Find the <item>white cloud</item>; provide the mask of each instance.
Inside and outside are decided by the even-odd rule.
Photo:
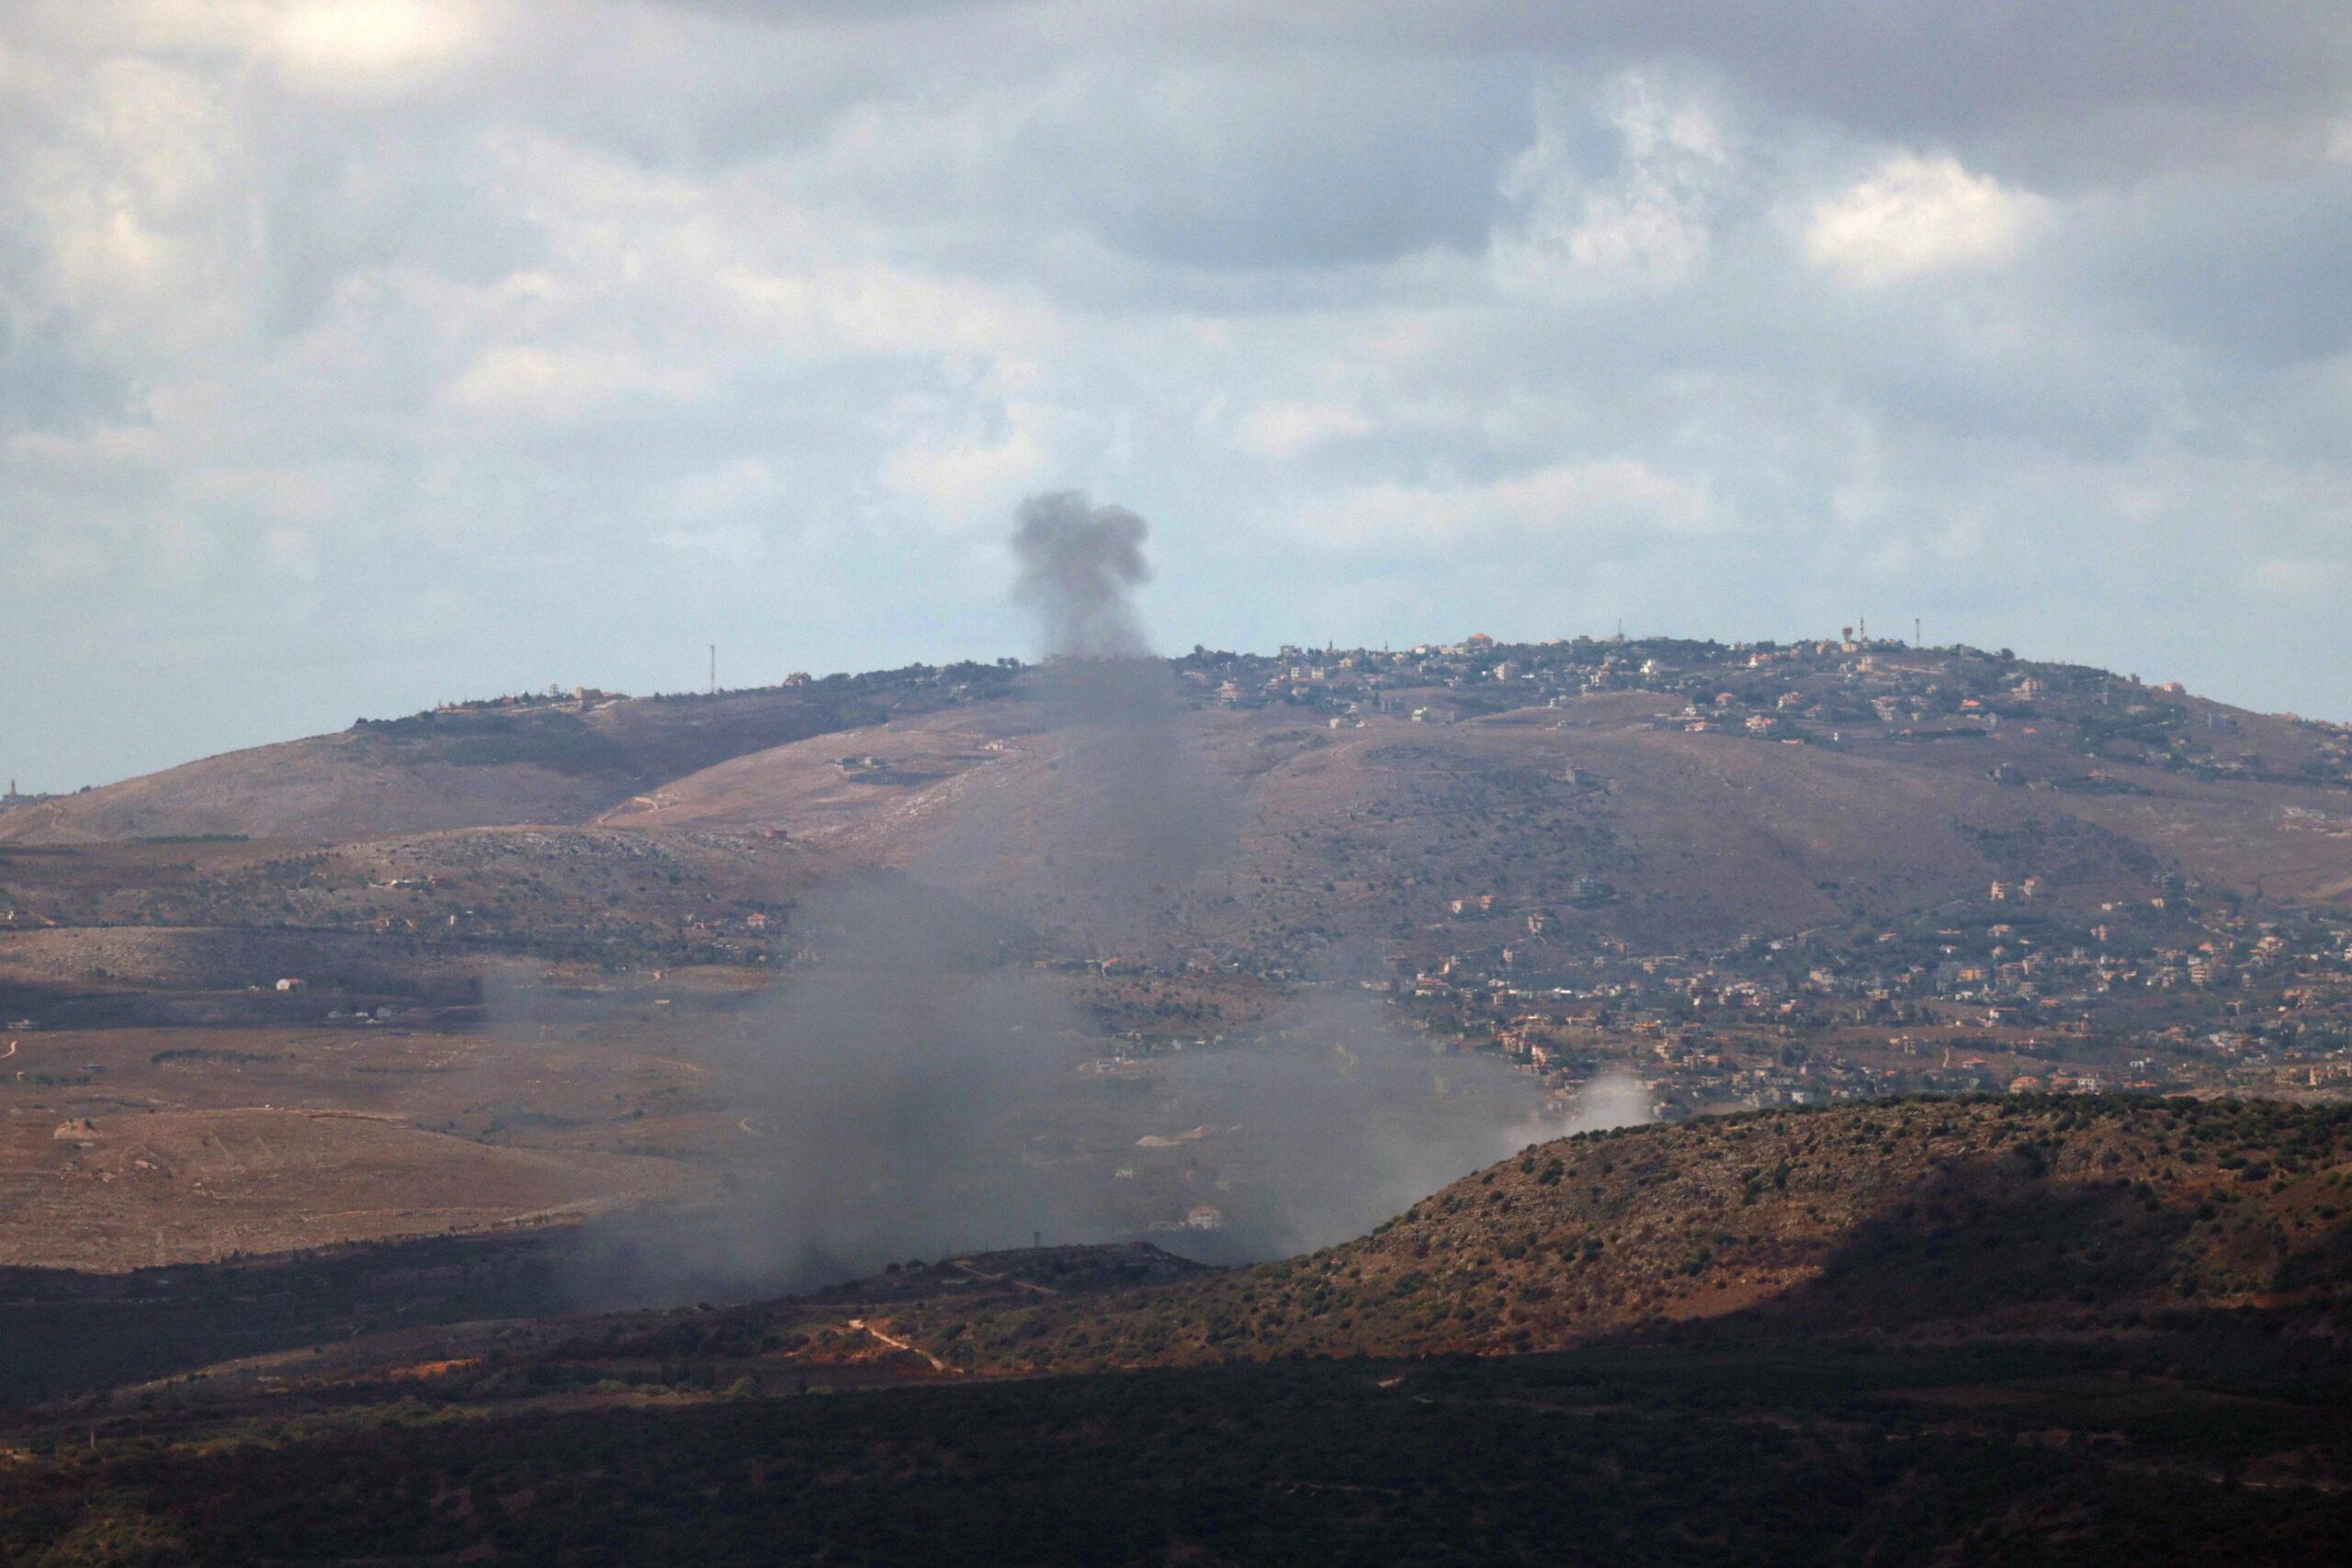
[[[325,86],[357,86],[417,76],[462,57],[481,39],[484,21],[477,7],[461,0],[304,0],[281,11],[266,37],[271,53],[302,78]]]
[[[2352,596],[2352,560],[2302,557],[2265,558],[2256,561],[2246,572],[2248,585],[2254,592],[2314,609],[2337,610]]]
[[[105,60],[76,82],[21,73],[29,91],[18,103],[36,107],[40,127],[25,147],[0,146],[6,165],[0,186],[40,298],[26,303],[70,310],[90,337],[115,351],[143,355],[217,348],[248,328],[264,233],[245,128],[209,81],[191,70],[139,58]]]
[[[331,516],[337,507],[338,495],[330,476],[294,469],[268,468],[220,468],[190,472],[179,482],[180,492],[193,500],[256,515],[296,523],[316,524]]]
[[[518,345],[491,349],[480,355],[443,390],[444,404],[470,418],[526,422],[558,422],[582,419],[636,396],[680,400],[702,391],[704,381],[692,368],[655,367],[638,355],[616,350],[544,348]]]
[[[882,480],[890,491],[922,501],[935,519],[956,527],[995,526],[1020,495],[1046,481],[1051,471],[1050,455],[1037,434],[1023,424],[1019,423],[996,441],[922,437],[891,452],[882,464]]]
[[[265,570],[276,576],[304,585],[314,583],[321,573],[316,541],[307,531],[290,528],[278,528],[267,534],[262,541],[262,559]]]
[[[1279,401],[1261,404],[1245,412],[1236,426],[1235,438],[1243,450],[1275,458],[1290,458],[1327,443],[1367,435],[1376,427],[1373,419],[1355,408],[1331,404]]]
[[[661,502],[685,519],[739,513],[748,508],[773,503],[779,489],[773,465],[762,457],[744,457],[687,475],[662,488]]]
[[[1804,231],[1804,251],[1810,263],[1851,282],[1872,287],[1948,268],[1995,265],[2009,260],[2045,217],[2045,204],[2033,194],[2010,190],[1990,176],[1973,175],[1950,155],[1926,158],[1905,154],[1892,157],[1859,183],[1814,205]]]
[[[878,355],[921,355],[1015,358],[1049,342],[1055,329],[1049,314],[971,278],[936,276],[854,254],[778,258],[775,261],[731,263],[717,267],[711,281],[728,308],[780,350],[808,358]]]
[[[748,570],[759,566],[765,556],[765,540],[760,529],[747,523],[713,525],[675,527],[658,530],[652,537],[662,548],[697,567],[718,565]]]
[[[1430,550],[1583,536],[1596,538],[1637,535],[1688,536],[1717,532],[1729,523],[1703,487],[1672,478],[1633,457],[1612,457],[1553,465],[1526,474],[1483,483],[1370,487],[1305,509],[1296,525],[1306,536],[1333,549],[1363,547]]]

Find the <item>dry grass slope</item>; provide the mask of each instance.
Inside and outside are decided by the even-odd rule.
[[[1548,1350],[1683,1320],[1750,1313],[1821,1328],[1871,1329],[1928,1339],[2119,1324],[2181,1306],[2278,1308],[2340,1314],[2352,1290],[2352,1109],[2115,1100],[1898,1100],[1813,1112],[1770,1112],[1576,1137],[1538,1147],[1432,1195],[1364,1239],[1307,1257],[1067,1311],[1046,1302],[969,1315],[918,1305],[896,1319],[893,1332],[975,1370],[1087,1370],[1289,1356],[1415,1356]]]

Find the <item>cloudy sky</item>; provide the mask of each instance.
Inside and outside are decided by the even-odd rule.
[[[2352,717],[2352,32],[2340,0],[2052,6],[2000,0],[6,0],[0,50],[0,773],[55,789],[463,696],[580,681],[636,691],[698,686],[712,640],[726,681],[1027,650],[1003,539],[1023,494],[1077,485],[1153,520],[1152,631],[1166,648],[1659,631],[1731,638],[1810,635],[1850,622],[2112,665],[2260,706]]]

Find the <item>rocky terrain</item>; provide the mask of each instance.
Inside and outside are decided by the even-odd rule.
[[[1132,1157],[1130,1118],[1177,1111],[1166,1076],[1337,1009],[1358,1037],[1518,1066],[1528,1115],[1572,1116],[1603,1069],[1640,1081],[1643,1116],[2010,1085],[2334,1096],[2352,1082],[2352,744],[2340,726],[2245,712],[2125,675],[1978,650],[1838,640],[1781,645],[1578,639],[1508,648],[1476,639],[1415,649],[1193,655],[1147,665],[1118,724],[1083,723],[1058,665],[916,667],[704,696],[530,695],[448,707],[12,808],[0,823],[0,1086],[11,1175],[0,1247],[49,1234],[68,1193],[121,1211],[115,1182],[37,1179],[56,1126],[162,1114],[356,1111],[442,1136],[385,1169],[436,1191],[424,1152],[530,1151],[536,1158],[674,1158],[718,1180],[765,1152],[775,1097],[737,1068],[758,1059],[759,1018],[905,921],[843,927],[862,900],[957,916],[977,965],[1023,977],[1069,1090],[1026,1127],[1017,1160],[1100,1180],[1085,1209],[1168,1225],[1202,1202],[1239,1214],[1272,1161],[1213,1142],[1157,1170]],[[254,1190],[211,1190],[184,1232],[271,1247],[335,1239],[278,1225]],[[135,1266],[158,1255],[119,1214],[73,1257]],[[347,1195],[374,1152],[321,1153],[327,1187]],[[1142,824],[1188,852],[1134,863],[1114,849]],[[188,1195],[165,1189],[149,1205],[167,1222]],[[1346,1073],[1344,1048],[1300,1070]]]
[[[2352,1121],[2344,1111],[2221,1103],[2016,1100],[1890,1103],[1581,1136],[1543,1145],[1433,1194],[1362,1240],[1275,1265],[1206,1272],[1148,1247],[1046,1248],[908,1263],[793,1302],[547,1322],[489,1321],[392,1328],[13,1414],[0,1429],[0,1550],[54,1563],[486,1558],[763,1562],[781,1554],[905,1558],[998,1540],[1012,1510],[1026,1561],[1558,1561],[1562,1553],[1679,1562],[2328,1562],[2339,1551],[2352,1469],[2346,1319]]]
[[[1432,1194],[1363,1239],[1310,1255],[1077,1306],[1034,1295],[972,1308],[956,1298],[917,1299],[888,1314],[891,1333],[961,1371],[1093,1371],[1291,1357],[1487,1355],[1555,1350],[1671,1325],[1737,1317],[1824,1332],[1869,1332],[1916,1340],[2120,1330],[2180,1311],[2274,1312],[2312,1332],[2342,1333],[2352,1301],[2352,1110],[2256,1103],[2010,1098],[1999,1100],[1911,1100],[1589,1134],[1540,1145]],[[806,1334],[805,1354],[824,1358],[856,1343],[787,1304],[677,1328],[678,1346]]]
[[[884,867],[984,902],[1061,953],[1227,964],[1280,976],[1377,974],[1385,956],[1425,965],[1470,949],[1577,955],[1613,942],[1648,952],[1932,914],[2031,877],[2039,913],[2079,919],[2138,907],[2166,878],[2214,898],[2352,908],[2352,744],[2337,728],[2244,712],[2106,673],[1961,649],[1579,643],[1262,660],[1204,654],[1171,663],[1164,745],[1197,773],[1182,809],[1217,825],[1214,852],[1150,888],[1150,931],[1117,917],[1133,892],[1089,871],[1083,823],[1104,792],[1087,739],[1035,672],[977,665],[882,672],[711,697],[519,699],[424,715],[211,761],[11,811],[0,826],[0,986],[14,933],[39,929],[52,947],[102,926],[366,931],[467,953],[492,949],[622,963],[779,961],[794,951],[790,910],[810,887]]]

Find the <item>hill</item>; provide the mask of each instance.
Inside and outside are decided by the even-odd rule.
[[[2229,708],[2118,675],[1965,649],[1852,644],[1598,643],[1261,658],[1202,652],[1168,664],[1169,699],[1155,723],[1103,739],[1052,698],[1048,676],[995,666],[920,667],[718,697],[527,699],[452,709],[220,758],[7,813],[0,845],[107,847],[107,909],[65,897],[66,863],[14,862],[6,887],[40,924],[361,924],[414,918],[413,898],[300,897],[268,876],[220,885],[200,914],[186,897],[134,897],[209,838],[268,843],[277,861],[328,844],[404,838],[412,847],[362,855],[382,880],[462,882],[491,850],[511,865],[517,840],[468,841],[468,829],[594,826],[603,837],[536,840],[561,886],[504,923],[526,950],[546,931],[653,950],[677,920],[606,902],[605,892],[642,879],[574,876],[580,852],[613,861],[620,834],[683,860],[686,884],[783,906],[814,880],[879,866],[901,870],[993,905],[1072,953],[1231,963],[1263,973],[1360,976],[1467,954],[1537,967],[1614,943],[1650,953],[1724,945],[1743,936],[1924,919],[2007,885],[2054,918],[2138,910],[2168,882],[2213,898],[2352,910],[2352,731]],[[1204,852],[1140,878],[1152,919],[1134,931],[1138,880],[1104,855],[1133,794],[1170,818],[1151,830],[1203,834]],[[709,846],[786,841],[811,851],[787,875],[729,863]]]
[[[1306,1257],[1073,1306],[1034,1296],[972,1310],[953,1298],[911,1301],[884,1320],[892,1337],[970,1371],[1074,1371],[1305,1356],[1412,1357],[1549,1351],[1697,1320],[1736,1318],[1804,1333],[1866,1332],[1928,1341],[2122,1329],[2181,1311],[2259,1311],[2333,1337],[2352,1325],[2352,1108],[2216,1101],[2019,1097],[1993,1100],[1905,1100],[1587,1134],[1540,1146],[1442,1190],[1363,1239]],[[669,1349],[800,1324],[813,1358],[839,1355],[844,1337],[836,1324],[788,1306],[676,1329]]]
[[[1050,1248],[907,1266],[797,1302],[532,1325],[465,1323],[267,1358],[17,1418],[0,1480],[0,1551],[54,1562],[497,1557],[587,1562],[936,1561],[943,1553],[1018,1562],[2330,1562],[2352,1517],[2345,1186],[2352,1115],[2278,1106],[2018,1100],[1894,1103],[1584,1136],[1546,1145],[1440,1191],[1362,1241],[1274,1266],[1206,1274],[1148,1247]]]
[[[685,1367],[723,1382],[746,1373],[875,1381],[1085,1372],[1289,1359],[1517,1356],[1706,1331],[1755,1343],[1849,1337],[1913,1347],[2144,1335],[2192,1321],[2235,1322],[2245,1335],[2326,1358],[2352,1346],[2352,1106],[2020,1095],[1998,1100],[1913,1100],[1586,1133],[1535,1146],[1430,1195],[1358,1240],[1278,1262],[1204,1271],[1148,1247],[1069,1247],[908,1265],[807,1296],[752,1305],[616,1317],[513,1359],[562,1383]],[[362,1341],[322,1369],[345,1379],[381,1361]]]
[[[1198,764],[1192,807],[1231,825],[1230,852],[1153,893],[1159,959],[1206,955],[1258,967],[1360,975],[1383,952],[1425,965],[1463,952],[1583,953],[1606,941],[1669,952],[1770,933],[1922,916],[2030,879],[2040,910],[2082,917],[2132,907],[2168,880],[2226,897],[2352,908],[2352,739],[2339,728],[2249,714],[2109,674],[1970,651],[1568,644],[1408,656],[1340,655],[1329,666],[1200,654],[1172,666],[1190,698],[1170,716],[1166,750]],[[786,832],[859,863],[898,865],[994,900],[1084,952],[1100,946],[1128,888],[1087,870],[1088,741],[1027,683],[1001,698],[736,757],[641,795],[601,818],[612,828]]]
[[[487,825],[582,823],[647,788],[730,757],[813,735],[877,723],[1001,684],[1002,671],[970,665],[950,672],[882,672],[749,692],[633,699],[586,691],[573,697],[531,696],[456,705],[389,721],[362,720],[345,732],[234,752],[9,811],[0,821],[0,842],[65,843],[206,837],[342,840]]]
[[[2222,891],[2345,903],[2352,895],[2352,797],[2332,786],[2187,778],[2139,763],[2110,766],[2100,792],[2010,787],[1993,777],[1998,768],[2078,766],[2076,754],[2032,737],[1985,739],[1962,759],[1904,741],[1856,738],[1835,746],[1778,746],[1664,724],[1665,699],[1614,696],[1504,713],[1436,728],[1392,721],[1332,731],[1277,710],[1189,710],[1181,720],[1184,750],[1204,759],[1239,829],[1231,858],[1168,894],[1166,946],[1315,965],[1398,944],[1419,956],[1507,940],[1531,913],[1545,918],[1545,945],[1581,949],[1603,936],[1657,951],[1979,899],[1992,881],[2036,876],[2044,908],[2081,911],[2144,895],[2167,872]],[[682,779],[605,816],[605,825],[637,829],[779,829],[854,860],[912,868],[1005,901],[1034,924],[1077,934],[1100,923],[1107,901],[1071,870],[1067,826],[1081,810],[1073,737],[1039,725],[1033,707],[1005,701],[752,753]],[[958,840],[987,846],[959,858],[942,852]],[[862,759],[854,777],[839,761],[846,748]]]
[[[1290,1074],[1309,1100],[1343,1088],[1365,1043],[1478,1052],[1513,1066],[1498,1125],[1575,1112],[1603,1071],[1637,1081],[1641,1111],[1661,1117],[1909,1093],[2052,1087],[2329,1097],[2352,1083],[2352,736],[2339,727],[2244,712],[2126,676],[1976,650],[1861,643],[1561,642],[1503,648],[1474,642],[1402,651],[1209,653],[1121,669],[1123,704],[1088,709],[1067,666],[911,668],[704,698],[518,698],[377,725],[12,810],[0,822],[0,1099],[26,1129],[138,1106],[198,1111],[283,1104],[397,1112],[488,1139],[557,1138],[582,1151],[652,1148],[707,1164],[780,1158],[758,1072],[694,1056],[718,1041],[752,1039],[808,981],[931,940],[901,913],[959,908],[988,939],[971,956],[1029,995],[1067,1059],[1069,1104],[1030,1121],[1004,1154],[1148,1227],[1216,1206],[1238,1249],[1279,1161],[1248,1152],[1276,1120],[1192,1145],[1168,1172],[1132,1158],[1122,1116],[1174,1102],[1182,1071]],[[574,1047],[639,1057],[640,1079],[535,1124],[510,1088],[458,1093],[458,1079],[542,1081]],[[384,1024],[478,1042],[460,1075],[392,1050],[361,1067],[338,1043]],[[1468,1074],[1418,1075],[1399,1126],[1426,1130]],[[1345,1050],[1293,1049],[1283,1019],[1337,1018]],[[552,1018],[526,991],[575,996]]]

